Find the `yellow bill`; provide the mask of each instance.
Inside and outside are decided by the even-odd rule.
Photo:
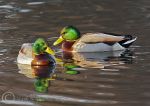
[[[63,62],[63,60],[59,58],[57,58],[55,57],[56,62],[59,63]]]
[[[55,53],[51,48],[47,47],[48,48],[44,51],[47,52],[48,54],[55,55]]]
[[[53,44],[55,46],[61,43],[64,39],[63,39],[61,35]]]

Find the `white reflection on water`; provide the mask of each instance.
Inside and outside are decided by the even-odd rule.
[[[100,69],[104,71],[105,71],[109,72],[108,71],[112,72],[116,72],[120,70],[118,69]]]
[[[29,105],[30,106],[30,105],[34,106],[35,104],[31,102],[27,101],[22,101],[10,100],[4,100],[0,101],[0,103],[6,104],[17,105]],[[37,106],[37,105],[36,104],[36,106]]]
[[[108,85],[104,84],[99,84],[98,87],[103,88],[115,88],[113,87],[115,86],[111,85],[106,84]]]
[[[0,43],[3,43],[3,41],[4,40],[0,39]]]
[[[7,9],[13,9],[14,7],[10,5],[1,5],[0,8]]]
[[[52,100],[53,102],[53,100],[57,101],[70,102],[75,102],[78,103],[76,102],[83,103],[93,103],[106,104],[117,104],[118,102],[119,101],[109,100],[97,100],[83,99],[70,97],[58,95],[37,95],[37,97],[44,98],[45,99]]]
[[[4,53],[7,52],[7,49],[0,49],[0,53]]]
[[[38,5],[46,3],[44,2],[30,2],[26,4],[30,5]]]
[[[98,94],[96,95],[105,96],[115,96],[117,94],[107,92],[103,93],[105,92],[99,92],[95,94]]]
[[[82,68],[72,68],[77,71],[87,70],[88,69]]]
[[[137,52],[134,54],[141,55],[145,55],[150,54],[150,52]]]
[[[33,10],[29,9],[22,9],[18,11],[21,13],[27,13]]]
[[[114,72],[101,72],[98,74],[103,75],[111,75],[112,76],[116,75],[120,75],[120,73]]]
[[[3,54],[7,52],[7,49],[0,49],[0,56],[5,55]],[[4,62],[5,61],[0,61],[0,63]]]
[[[118,80],[110,78],[109,78],[101,78],[100,81],[110,82],[114,82]]]

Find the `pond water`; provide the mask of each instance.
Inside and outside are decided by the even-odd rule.
[[[149,30],[150,22],[149,23],[150,15],[150,1],[146,0],[136,0],[136,2],[132,0],[66,0],[0,0],[0,106],[10,106],[8,105],[17,106],[15,105],[25,106],[97,106],[149,106],[150,104],[150,54]],[[23,66],[16,63],[18,52],[22,44],[26,42],[33,42],[37,37],[42,37],[48,40],[50,46],[52,46],[53,41],[59,36],[59,32],[63,27],[69,25],[73,25],[80,29],[81,33],[92,32],[104,32],[120,34],[130,34],[139,38],[137,40],[130,49],[131,50],[114,52],[94,53],[80,53],[68,54],[59,52],[59,47],[57,48],[51,47],[58,51],[57,56],[64,61],[53,67],[44,67],[44,69],[40,69],[36,67]],[[71,71],[77,71],[76,75],[67,74]],[[45,70],[44,72],[40,70]],[[34,77],[39,76],[41,77]]]

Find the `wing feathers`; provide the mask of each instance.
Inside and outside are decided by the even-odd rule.
[[[124,38],[123,36],[115,36],[102,33],[94,33],[96,34],[90,33],[86,33],[88,34],[84,34],[78,42],[89,43],[94,43],[107,42],[118,42],[125,39]]]

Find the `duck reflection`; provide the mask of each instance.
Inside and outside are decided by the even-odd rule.
[[[119,51],[107,52],[103,52],[89,53],[85,53],[69,52],[63,52],[63,53],[62,57],[64,62],[64,67],[70,67],[70,64],[73,68],[77,67],[88,68],[105,68],[103,67],[108,66],[116,64],[127,64],[125,63],[131,64],[133,59],[132,60],[133,56],[133,52],[129,50],[124,50],[126,51]]]
[[[69,62],[67,64],[67,61],[64,65],[64,69],[66,74],[75,75],[80,73],[81,72],[75,69],[79,68],[76,64]]]
[[[52,66],[32,66],[32,72],[33,72],[36,79],[36,81],[34,83],[35,90],[38,92],[48,92],[48,88],[50,85],[50,80],[52,80],[53,79],[51,75],[54,73],[55,65],[50,65]]]
[[[55,65],[47,66],[36,66],[24,65],[18,64],[18,68],[20,69],[19,73],[23,74],[28,77],[30,78],[34,78],[36,79],[34,83],[35,91],[41,93],[49,92],[48,91],[49,86],[50,88],[50,81],[56,79],[54,78],[55,76],[54,72],[55,68]]]
[[[62,55],[63,64],[62,65],[64,69],[64,71],[66,74],[75,75],[80,73],[80,71],[76,70],[76,69],[80,67],[78,65],[74,63],[73,57],[73,53],[71,52],[63,52]]]

